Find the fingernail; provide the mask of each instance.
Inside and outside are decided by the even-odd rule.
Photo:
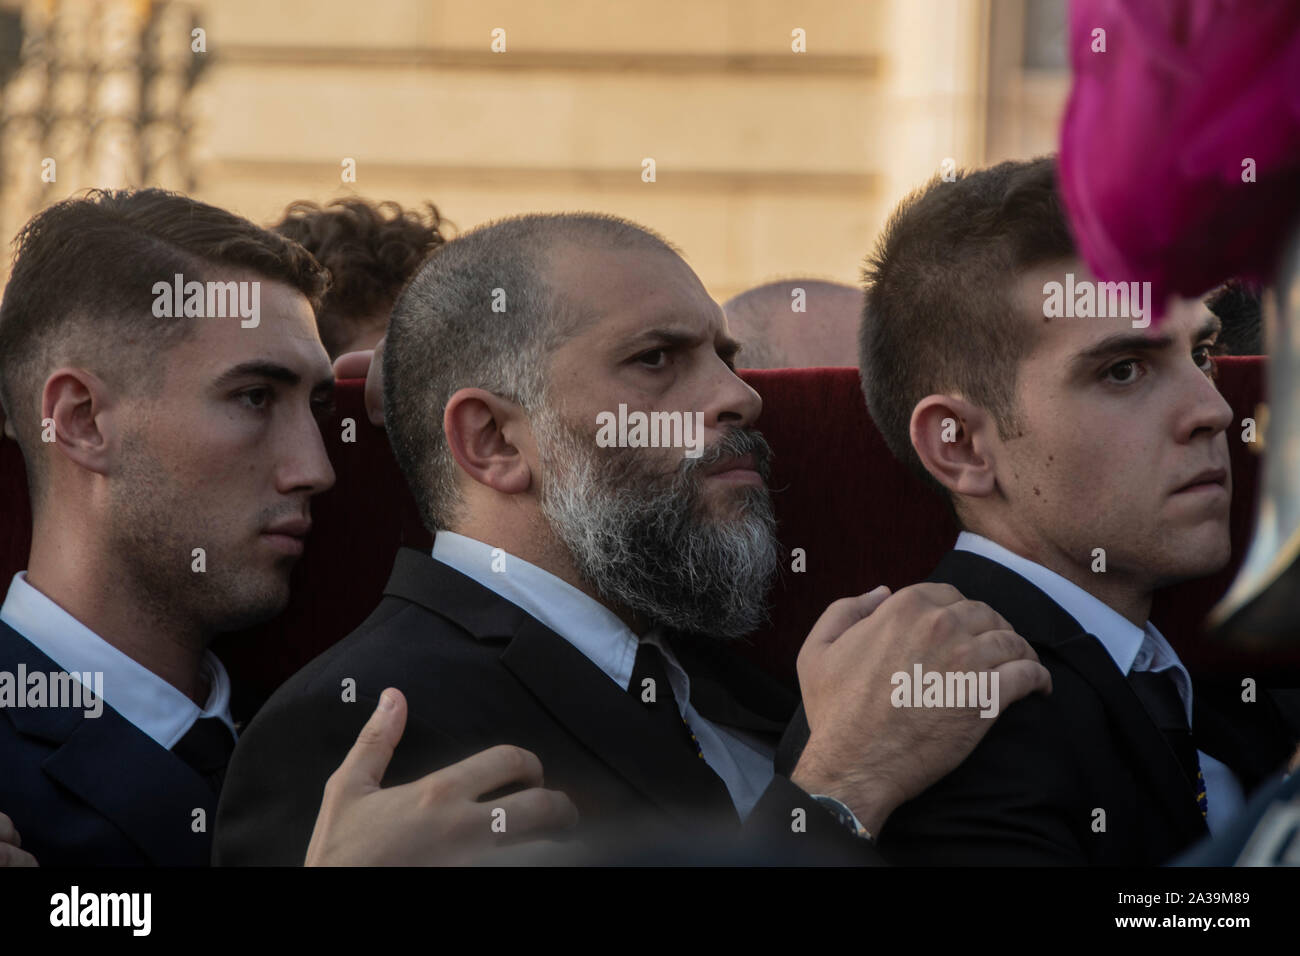
[[[380,710],[387,711],[394,709],[395,705],[394,695],[386,689],[381,695],[379,706]]]

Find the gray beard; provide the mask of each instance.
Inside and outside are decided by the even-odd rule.
[[[752,454],[766,483],[771,450],[759,432],[734,428],[696,459],[683,458],[681,466],[669,476],[647,468],[634,449],[597,450],[593,438],[556,419],[548,410],[534,420],[544,472],[539,501],[542,514],[569,552],[579,575],[610,605],[624,608],[654,625],[719,639],[739,639],[767,621],[766,595],[778,569],[776,527],[767,486],[737,488],[731,517],[717,519],[708,514],[702,492],[702,470],[726,457]]]

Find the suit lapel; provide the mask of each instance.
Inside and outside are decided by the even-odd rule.
[[[409,600],[453,622],[479,640],[508,639],[501,661],[565,729],[644,796],[682,823],[699,824],[701,811],[736,815],[727,790],[721,779],[678,738],[666,739],[637,698],[620,688],[574,646],[521,609],[447,565],[421,552],[401,549],[385,593]]]
[[[974,553],[954,550],[947,553],[929,579],[952,584],[968,598],[983,601],[1000,613],[1022,637],[1040,648],[1047,648],[1085,680],[1099,696],[1116,730],[1116,737],[1129,754],[1131,767],[1146,782],[1189,841],[1207,832],[1206,824],[1188,793],[1187,781],[1175,754],[1100,641],[1088,633],[1043,591],[1002,565]]]
[[[116,825],[154,864],[206,866],[210,863],[211,829],[215,822],[216,795],[190,767],[106,706],[99,718],[85,718],[57,751],[44,761],[42,770]],[[193,810],[202,809],[206,832],[193,832]]]
[[[1216,680],[1212,683],[1203,681],[1194,683],[1193,712],[1194,734],[1198,748],[1227,765],[1236,773],[1248,794],[1280,769],[1294,749],[1294,743],[1268,691],[1261,688],[1255,701],[1242,701],[1242,685],[1238,682]]]
[[[1189,788],[1187,778],[1177,756],[1103,646],[1091,635],[1081,632],[1076,637],[1059,643],[1053,648],[1063,661],[1083,676],[1100,696],[1117,731],[1116,737],[1131,755],[1130,765],[1144,778],[1167,809],[1170,821],[1174,822],[1189,841],[1209,832]]]
[[[753,664],[716,640],[688,635],[674,634],[669,641],[673,654],[689,676],[691,704],[702,717],[716,724],[779,737],[784,731],[798,703],[798,696]]]
[[[502,662],[539,700],[552,716],[623,778],[667,812],[684,821],[699,820],[700,810],[735,813],[725,785],[703,760],[691,752],[680,737],[666,738],[636,697],[616,685],[572,645],[532,618],[527,618],[502,656]]]
[[[84,708],[9,708],[5,713],[20,733],[49,742],[54,750],[42,763],[42,771],[120,829],[153,864],[207,866],[211,844],[210,829],[215,821],[216,796],[197,773],[130,723],[105,703],[99,716],[87,717]],[[0,622],[0,656],[16,665],[23,662],[29,672],[59,672],[63,669],[14,630]],[[191,827],[193,809],[204,809],[207,832],[195,833]]]

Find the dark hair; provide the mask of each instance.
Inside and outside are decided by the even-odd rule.
[[[375,324],[375,315],[382,315],[382,326],[386,326],[388,314],[402,288],[430,252],[447,240],[441,231],[448,225],[431,202],[421,210],[405,210],[395,202],[372,203],[356,197],[332,201],[327,206],[305,201],[291,203],[274,230],[302,244],[330,271],[332,283],[317,317],[322,340],[332,359],[340,354],[362,324]]]
[[[40,390],[46,378],[60,363],[83,365],[128,394],[148,393],[161,378],[156,371],[161,354],[187,337],[196,326],[182,318],[155,318],[153,285],[181,272],[187,280],[208,281],[214,276],[243,270],[301,291],[315,310],[328,283],[328,276],[303,247],[225,210],[161,189],[95,190],[48,207],[28,222],[16,237],[12,271],[0,308],[0,399],[24,451],[33,501],[40,490],[39,417]]]
[[[916,404],[929,393],[957,393],[989,412],[1005,439],[1016,426],[1015,394],[1018,366],[1033,340],[1035,326],[1027,322],[1013,295],[1018,278],[1033,267],[1075,256],[1075,248],[1056,188],[1055,160],[1042,158],[1027,162],[1005,162],[985,170],[958,173],[952,182],[937,178],[904,200],[893,214],[865,267],[866,299],[860,334],[860,367],[863,390],[871,416],[893,454],[919,474],[933,489],[944,490],[925,470],[910,441],[910,419]]]
[[[1222,321],[1222,328],[1218,341],[1224,355],[1263,355],[1261,320],[1262,314],[1260,292],[1252,283],[1239,280],[1231,280],[1214,290],[1206,299],[1206,307]]]

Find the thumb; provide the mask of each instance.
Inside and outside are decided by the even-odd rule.
[[[407,705],[403,694],[394,687],[383,690],[377,707],[358,735],[357,740],[344,759],[339,769],[348,784],[358,784],[368,789],[378,788],[404,731],[407,714]]]
[[[334,360],[333,367],[334,377],[339,380],[348,379],[365,379],[372,362],[373,350],[359,350],[359,351],[344,353]]]

